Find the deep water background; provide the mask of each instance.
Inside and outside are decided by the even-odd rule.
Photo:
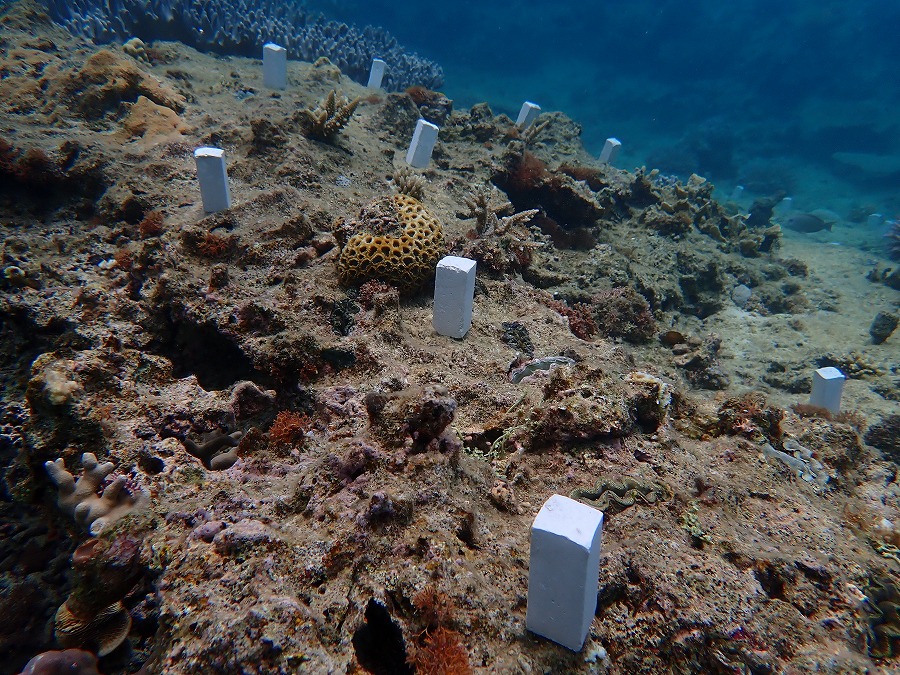
[[[742,183],[747,198],[784,189],[801,209],[831,208],[844,218],[878,210],[891,218],[900,214],[900,81],[896,75],[900,57],[900,2],[889,0],[799,0],[787,3],[773,0],[623,0],[589,3],[578,1],[505,3],[492,0],[419,3],[326,0],[312,5],[344,20],[386,26],[405,46],[441,63],[447,76],[443,90],[461,108],[483,100],[514,118],[523,99],[539,103],[544,110],[561,110],[583,125],[586,148],[597,155],[608,135],[624,142],[618,165],[626,169],[642,165],[683,176],[696,172],[712,179],[724,191]]]

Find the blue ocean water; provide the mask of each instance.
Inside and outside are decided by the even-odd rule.
[[[837,0],[726,2],[719,0],[637,0],[604,2],[498,2],[466,0],[451,3],[331,2],[312,5],[349,22],[384,26],[407,47],[441,64],[446,72],[444,91],[460,107],[487,100],[495,111],[515,116],[523,100],[538,102],[544,110],[561,110],[583,125],[587,150],[598,154],[606,137],[614,136],[624,142],[619,162],[624,169],[643,165],[683,177],[695,172],[713,180],[725,192],[744,184],[747,196],[785,191],[800,209],[828,208],[858,223],[866,212],[900,215],[900,118],[897,114],[900,90],[895,70],[900,59],[900,3],[866,0],[849,3]]]

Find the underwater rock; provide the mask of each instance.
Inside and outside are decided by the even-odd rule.
[[[440,127],[444,126],[453,109],[453,101],[443,94],[419,85],[415,85],[406,89],[406,93],[412,98],[418,108],[420,117],[431,123]]]
[[[679,343],[672,346],[672,351],[675,356],[673,360],[674,364],[685,371],[685,375],[690,383],[697,388],[717,390],[725,389],[729,384],[729,377],[722,369],[717,357],[718,352],[721,346],[721,338],[711,334],[704,340],[691,336],[683,343]]]
[[[97,669],[97,659],[94,654],[77,649],[67,649],[60,651],[50,651],[39,654],[30,660],[25,666],[19,675],[101,675]]]
[[[590,307],[593,318],[600,332],[609,337],[619,337],[630,343],[638,344],[648,342],[656,335],[657,325],[647,300],[631,286],[624,286],[599,292],[590,298]]]
[[[732,300],[739,308],[745,308],[752,295],[751,289],[745,285],[739,284],[732,289],[731,296]]]
[[[879,312],[875,317],[869,329],[869,333],[871,336],[874,344],[882,344],[889,338],[900,323],[900,317],[895,314],[887,312]]]
[[[900,415],[887,415],[878,422],[869,426],[864,437],[865,443],[880,450],[888,460],[900,464]]]
[[[365,402],[371,426],[376,435],[389,445],[398,446],[408,446],[408,452],[413,453],[435,450],[442,452],[456,453],[460,445],[449,426],[455,416],[457,404],[446,388],[440,385],[428,385],[423,387],[413,387],[396,392],[371,392],[366,395]]]
[[[66,101],[80,115],[89,120],[100,120],[107,112],[117,109],[122,102],[136,103],[141,96],[158,105],[179,113],[185,110],[186,101],[183,96],[153,76],[145,72],[132,61],[108,50],[100,50],[88,58],[81,69],[64,82],[60,91],[51,93]]]
[[[885,235],[888,241],[887,250],[889,259],[896,261],[900,261],[900,220],[893,220],[889,230]],[[900,290],[900,283],[889,284],[893,288]],[[894,269],[894,278],[898,277],[898,271]]]

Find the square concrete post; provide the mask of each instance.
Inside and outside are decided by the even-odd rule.
[[[515,125],[521,129],[525,129],[533,123],[541,113],[541,107],[538,105],[528,101],[525,101],[522,106]]]
[[[426,168],[430,161],[431,157],[438,135],[439,127],[423,119],[419,119],[416,126],[414,133],[406,158],[407,163],[414,168]]]
[[[812,392],[810,397],[809,404],[817,407],[824,408],[835,414],[840,412],[842,389],[846,378],[840,370],[834,367],[825,367],[816,370],[813,376]]]
[[[263,48],[263,76],[264,86],[274,89],[286,90],[287,84],[287,51],[285,48],[273,43],[266,43]]]
[[[471,327],[476,269],[476,261],[456,256],[446,256],[438,262],[436,271],[433,316],[433,327],[439,334],[455,338],[463,338]]]
[[[208,213],[216,212],[230,208],[231,202],[223,149],[208,147],[200,147],[195,150],[194,154],[204,211]]]
[[[605,164],[609,164],[615,161],[622,144],[617,138],[608,138],[605,142],[604,146],[599,157],[599,162]]]
[[[386,62],[381,59],[375,58],[372,62],[367,87],[376,89],[381,87],[386,68]]]
[[[543,505],[532,525],[526,624],[527,629],[574,651],[581,651],[596,612],[603,517],[603,513],[595,508],[561,495],[553,495]]]

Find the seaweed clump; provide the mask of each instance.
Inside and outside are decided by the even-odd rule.
[[[428,586],[413,598],[413,604],[419,619],[425,624],[424,628],[419,634],[419,638],[407,660],[409,664],[415,667],[415,672],[420,675],[470,675],[472,671],[466,650],[461,641],[461,635],[447,626],[453,619],[454,606],[450,598],[433,586]]]

